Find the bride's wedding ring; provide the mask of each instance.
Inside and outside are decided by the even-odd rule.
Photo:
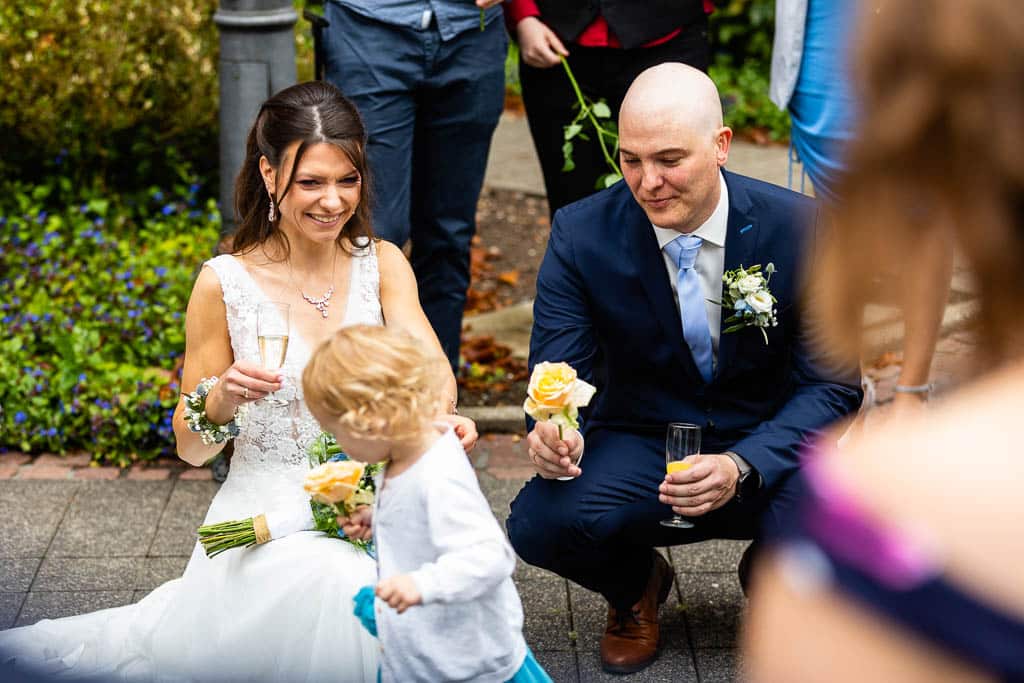
[[[243,386],[243,392],[242,390],[243,396],[246,399],[250,398],[249,397],[249,389],[247,386]]]

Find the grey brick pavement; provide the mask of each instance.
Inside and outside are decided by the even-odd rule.
[[[164,481],[45,481],[14,479],[0,481],[0,629],[136,602],[160,583],[180,576],[191,553],[195,530],[218,487],[217,483],[176,479]],[[605,605],[600,597],[547,572],[520,563],[514,577],[525,609],[525,637],[539,660],[557,682],[617,681],[734,681],[736,629],[743,602],[734,569],[745,543],[724,541],[672,549],[668,554],[677,574],[677,586],[661,612],[664,630],[661,658],[645,672],[631,676],[609,676],[600,671],[598,649],[605,618]],[[503,521],[522,480],[495,477],[481,469],[479,479],[497,517]],[[481,451],[508,447],[512,441],[481,442]]]

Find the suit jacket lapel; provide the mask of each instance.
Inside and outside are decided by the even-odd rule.
[[[631,255],[648,297],[652,313],[661,325],[667,339],[685,371],[697,382],[704,383],[683,336],[681,316],[668,279],[665,263],[650,222],[643,210],[630,198],[626,216],[629,228],[622,233],[628,239],[623,250]]]
[[[758,222],[752,211],[751,202],[745,191],[732,180],[732,174],[724,172],[729,194],[729,212],[728,216],[724,266],[725,271],[756,264],[756,248],[759,232]],[[725,334],[721,332],[728,326],[725,321],[732,313],[723,309],[721,319],[716,377],[720,376],[729,365],[734,356],[740,332]]]

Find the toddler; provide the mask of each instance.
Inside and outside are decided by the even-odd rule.
[[[347,535],[376,541],[378,580],[375,589],[372,612],[364,621],[371,630],[375,628],[382,648],[381,679],[387,681],[551,682],[529,651],[522,634],[523,612],[511,578],[516,558],[479,487],[473,470],[458,438],[449,427],[433,422],[440,409],[444,359],[429,356],[413,338],[385,327],[353,326],[341,329],[315,351],[303,374],[304,395],[311,412],[351,458],[368,463],[387,462],[379,477],[374,504],[338,521]]]

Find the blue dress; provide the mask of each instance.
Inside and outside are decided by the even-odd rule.
[[[852,137],[856,115],[856,109],[849,66],[849,49],[857,16],[855,0],[808,0],[803,50],[798,79],[788,106],[791,117],[791,136],[792,146],[819,197],[834,201],[834,182],[844,167],[843,158],[844,148]]]

